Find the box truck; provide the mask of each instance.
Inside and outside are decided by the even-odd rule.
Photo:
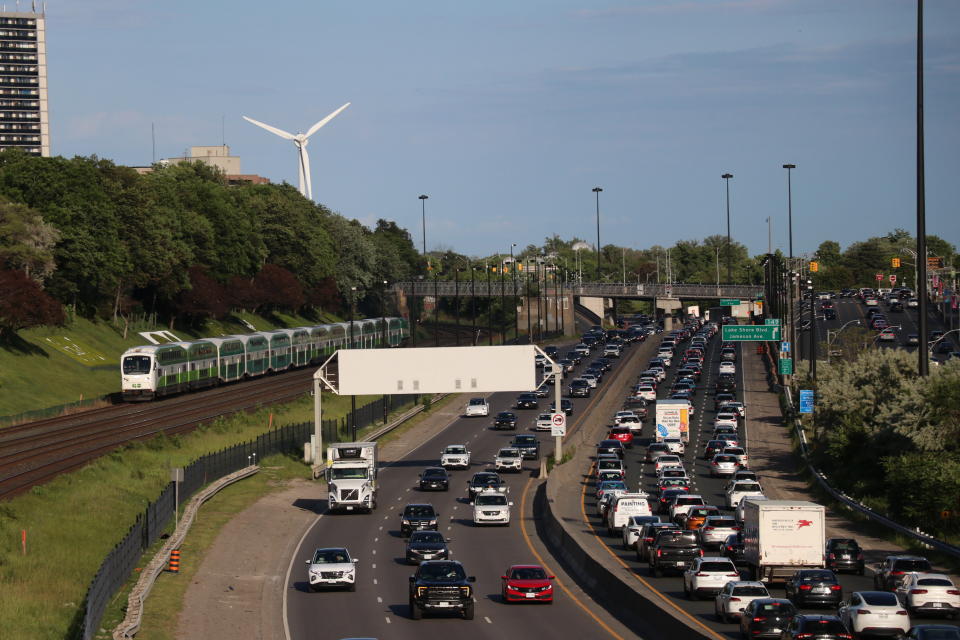
[[[690,405],[687,400],[659,399],[656,403],[656,441],[661,442],[666,438],[679,438],[685,443],[689,443],[689,413]]]
[[[377,444],[373,442],[333,443],[327,447],[326,476],[328,487],[328,508],[332,511],[362,511],[371,512],[376,508],[377,474]]]
[[[775,500],[745,501],[743,521],[744,561],[749,568],[750,574],[747,579],[768,582],[786,581],[798,568],[824,568],[825,520],[825,508],[821,505],[805,501]]]

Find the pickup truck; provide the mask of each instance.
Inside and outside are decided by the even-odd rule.
[[[693,531],[673,531],[668,530],[658,533],[653,544],[650,548],[649,565],[655,577],[662,577],[665,571],[676,571],[682,573],[694,559],[703,556],[703,552],[699,545],[697,533]]]
[[[472,584],[476,579],[472,576],[467,576],[463,566],[458,562],[450,560],[431,560],[421,563],[416,573],[409,578],[409,601],[410,617],[414,620],[418,620],[427,612],[442,611],[446,612],[457,611],[465,620],[472,620],[474,616],[474,601]]]

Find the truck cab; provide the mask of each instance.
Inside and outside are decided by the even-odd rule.
[[[326,478],[328,485],[328,506],[330,510],[371,512],[376,508],[377,446],[375,442],[359,442],[357,443],[339,443],[330,445],[327,450],[327,459]]]

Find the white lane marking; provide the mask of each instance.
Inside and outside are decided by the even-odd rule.
[[[398,496],[397,501],[401,501],[402,500],[402,496]],[[409,489],[408,490],[409,492]]]
[[[372,551],[372,555],[373,554],[375,555],[377,552],[376,548],[375,550],[374,548]]]
[[[373,582],[376,586],[378,584],[378,580],[375,578],[374,577]]]
[[[376,569],[377,566],[376,563],[372,563],[371,567],[372,569]]]
[[[492,624],[492,622],[490,618],[485,616],[484,619],[487,623]]]
[[[381,531],[383,530],[383,526],[381,526],[383,525],[379,526],[379,530]],[[386,515],[385,518],[386,520]]]
[[[390,617],[385,617],[386,623],[389,624],[391,623],[391,621]]]
[[[374,541],[375,543],[379,541],[379,537],[375,537]]]
[[[452,526],[448,525],[447,529],[450,530],[452,529]]]
[[[384,519],[385,520],[389,519],[388,518],[385,514]],[[382,527],[381,525],[381,529],[382,531]]]
[[[377,597],[377,602],[380,603],[382,603],[383,602],[382,597],[377,596],[379,597]]]

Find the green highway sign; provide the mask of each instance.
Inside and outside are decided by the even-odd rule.
[[[792,358],[781,358],[779,361],[779,373],[782,375],[793,375],[793,362]]]
[[[738,299],[720,299],[720,306],[736,306],[744,303]]]
[[[782,325],[781,324],[781,320],[778,318],[768,318],[766,319],[765,320],[765,325],[778,326]]]
[[[722,340],[726,342],[729,341],[779,341],[781,334],[781,327],[776,325],[724,325],[722,328]]]

